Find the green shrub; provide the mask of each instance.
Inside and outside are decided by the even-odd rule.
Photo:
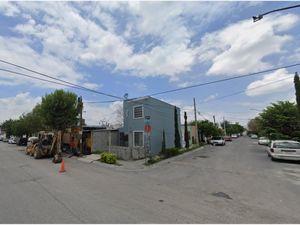
[[[107,152],[103,152],[101,155],[101,156],[100,160],[105,163],[112,164],[116,164],[117,159],[117,155],[113,153]]]

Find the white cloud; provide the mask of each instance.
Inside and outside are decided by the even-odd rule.
[[[286,91],[292,88],[293,88],[293,74],[289,74],[287,70],[285,69],[281,69],[272,73],[264,75],[263,79],[255,81],[249,84],[246,90],[246,95],[250,96],[254,96],[267,95],[280,92],[288,92]]]
[[[105,121],[111,124],[112,125],[119,124],[120,122],[120,115],[118,115],[117,111],[123,108],[123,102],[119,101],[111,103],[105,106],[104,106],[97,104],[90,104],[86,103],[85,102],[83,112],[84,110],[83,117],[86,121],[86,124],[91,125],[98,125],[102,122],[100,121]]]
[[[16,14],[20,13],[19,9],[13,4],[5,1],[0,1],[0,12],[7,16],[15,16]]]
[[[41,98],[39,97],[35,97],[31,96],[29,92],[24,92],[26,93],[20,93],[13,97],[0,98],[0,106],[1,104],[0,111],[0,121],[4,121],[8,119],[16,119],[24,113],[27,113],[31,111],[37,103],[41,102]]]
[[[281,34],[281,32],[286,31],[294,27],[299,20],[298,16],[290,14],[281,16],[276,15],[276,17],[271,15],[265,18],[258,23],[254,23],[250,20],[245,20],[229,26],[222,30],[207,34],[201,39],[201,44],[198,49],[200,62],[212,62],[212,64],[208,71],[208,75],[227,75],[240,74],[262,70],[272,66],[264,60],[265,57],[276,54],[281,53],[283,47],[287,42],[292,40],[292,36]]]
[[[26,3],[19,2],[15,4],[9,3],[9,7],[16,7],[18,15],[27,18],[27,22],[17,25],[14,30],[29,39],[39,42],[42,47],[41,51],[45,54],[52,55],[60,60],[88,65],[95,63],[100,65],[107,64],[112,65],[116,71],[129,71],[131,75],[144,77],[151,76],[167,76],[172,80],[177,80],[180,74],[190,71],[195,63],[196,49],[191,42],[194,32],[188,25],[187,20],[191,18],[196,23],[202,22],[204,24],[196,26],[198,30],[203,25],[215,20],[217,15],[223,10],[232,8],[237,4],[231,3],[194,3],[176,2],[172,3],[160,2],[148,2],[108,3],[100,2],[88,4],[81,3],[44,2],[38,4],[34,2]],[[132,40],[136,38],[143,41],[150,39],[142,47],[138,47]],[[120,11],[128,16],[128,21],[116,16]],[[118,27],[125,22],[124,32]],[[199,18],[199,12],[205,15]],[[43,17],[39,17],[40,13],[43,13]]]
[[[82,77],[82,75],[74,71],[72,63],[65,61],[64,62],[53,56],[48,54],[39,53],[33,50],[29,45],[30,41],[26,39],[9,38],[5,38],[0,36],[0,58],[10,62],[30,68],[38,71],[42,73],[48,74],[54,77],[74,83],[79,83]],[[14,75],[10,73],[2,72],[0,74],[0,79],[5,81],[6,83],[10,81],[16,85],[19,84],[29,83],[33,84],[37,87],[44,87],[61,88],[61,85],[53,84],[46,82],[24,77],[25,76]],[[1,68],[9,69],[15,71],[21,72],[22,71],[15,67],[11,66],[1,63]],[[49,80],[49,78],[42,77],[27,71],[22,70],[23,73],[33,76],[38,77]]]
[[[205,100],[204,98],[204,102],[207,102],[214,99],[218,96],[217,92],[216,94],[209,95]]]

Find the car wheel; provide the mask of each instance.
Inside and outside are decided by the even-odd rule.
[[[36,159],[40,159],[41,158],[41,154],[39,150],[37,148],[34,152],[33,157]]]
[[[272,161],[276,161],[278,160],[270,155]]]

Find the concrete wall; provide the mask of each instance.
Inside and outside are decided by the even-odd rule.
[[[91,130],[92,140],[92,146],[91,150],[92,152],[99,151],[108,151],[109,149],[109,140],[111,140],[111,145],[119,145],[119,135],[118,131],[114,130],[93,130],[92,132]]]
[[[109,151],[107,152],[111,152],[116,154],[118,158],[125,160],[132,160],[141,159],[145,158],[145,155],[144,148],[134,148],[119,146],[111,146]]]

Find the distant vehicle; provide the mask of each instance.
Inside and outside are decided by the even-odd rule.
[[[223,137],[217,136],[219,137],[212,137],[212,139],[210,141],[211,145],[215,145],[213,146],[218,145],[223,145],[224,146],[225,145],[225,141]]]
[[[253,134],[249,137],[251,137],[251,139],[257,139],[259,137],[257,135]]]
[[[267,137],[260,137],[258,140],[258,144],[263,145],[269,145],[270,141]]]
[[[9,144],[16,144],[16,142],[15,137],[10,137],[10,139],[8,141]]]
[[[224,140],[227,141],[232,141],[232,140],[231,136],[224,136]]]
[[[294,160],[300,160],[300,142],[289,140],[274,140],[276,141],[272,141],[269,149],[268,150],[268,156],[270,156],[273,161],[277,159]]]
[[[27,146],[27,141],[28,141],[26,137],[22,137],[17,141],[17,145],[20,146]]]
[[[4,142],[8,142],[8,139],[4,136],[2,140]]]
[[[231,137],[234,138],[238,138],[238,135],[236,134],[232,134]]]

